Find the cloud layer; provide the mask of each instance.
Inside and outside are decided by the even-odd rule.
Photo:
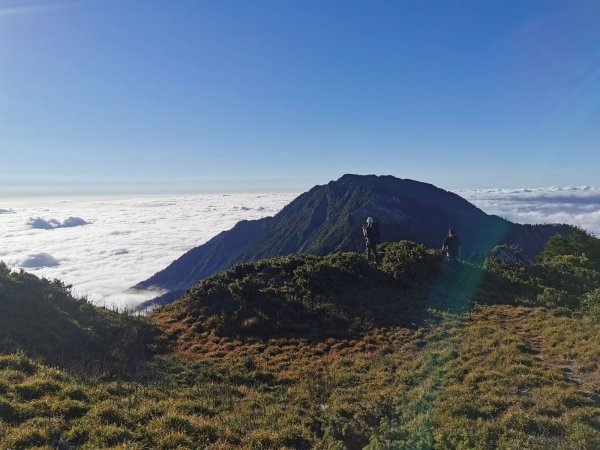
[[[58,278],[73,286],[76,294],[86,296],[97,304],[121,307],[139,303],[161,293],[157,292],[127,293],[127,289],[165,267],[188,250],[203,243],[220,232],[230,228],[240,220],[251,220],[274,214],[297,196],[293,194],[248,194],[244,195],[212,195],[96,200],[59,199],[34,201],[24,203],[3,201],[0,208],[13,210],[11,214],[0,214],[0,232],[2,239],[0,258],[13,268],[22,268],[48,278]]]
[[[495,189],[461,190],[455,192],[490,214],[495,214],[515,222],[532,224],[541,223],[566,223],[582,227],[600,237],[600,187],[582,186],[584,187],[558,187],[527,189]]]
[[[123,306],[134,305],[160,294],[160,292],[125,292],[128,288],[161,270],[186,251],[205,242],[220,232],[230,228],[240,220],[250,220],[273,215],[295,198],[296,194],[245,194],[241,195],[209,195],[99,200],[47,200],[23,203],[5,201],[0,210],[10,211],[10,214],[0,214],[0,228],[2,236],[0,258],[13,268],[22,268],[49,278],[58,278],[74,286],[75,294],[86,295],[97,304]],[[462,190],[457,193],[487,212],[521,223],[541,223],[564,222],[580,226],[600,236],[600,188],[580,187],[572,188]],[[52,233],[47,226],[37,227],[31,221],[42,220],[37,225],[51,225]],[[41,219],[45,217],[66,219]]]

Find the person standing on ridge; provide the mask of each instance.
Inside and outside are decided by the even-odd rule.
[[[371,261],[371,257],[373,257],[375,263],[379,264],[380,259],[377,250],[377,245],[379,242],[379,231],[378,224],[374,221],[372,217],[368,217],[362,227],[363,235],[365,239],[366,249],[366,256],[368,261]]]
[[[456,232],[452,227],[448,233],[443,243],[442,250],[443,254],[446,255],[451,262],[455,262],[460,260],[461,250],[461,242],[459,238],[456,234]]]

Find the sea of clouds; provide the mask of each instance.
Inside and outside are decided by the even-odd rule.
[[[600,237],[600,187],[582,186],[584,187],[556,187],[528,189],[478,189],[455,191],[460,195],[489,214],[495,214],[514,222],[531,224],[546,223],[566,223],[578,226]]]
[[[297,194],[229,194],[219,195],[176,196],[160,198],[115,198],[106,200],[50,199],[11,201],[0,199],[0,259],[13,269],[23,269],[50,279],[58,278],[73,286],[74,294],[87,297],[96,304],[122,308],[132,306],[155,296],[161,292],[125,292],[132,286],[161,270],[188,250],[205,242],[220,232],[229,229],[239,221],[256,219],[276,214],[280,209],[295,198]]]
[[[96,304],[121,307],[132,306],[155,296],[161,292],[127,292],[127,289],[164,268],[188,250],[205,242],[220,232],[228,229],[241,220],[250,220],[273,215],[295,198],[298,194],[215,194],[156,198],[74,199],[0,200],[0,259],[12,268],[20,268],[51,279],[58,278],[73,286],[74,293],[80,296],[85,295]],[[521,223],[571,223],[600,236],[600,187],[573,187],[565,188],[460,190],[456,192],[485,211]]]

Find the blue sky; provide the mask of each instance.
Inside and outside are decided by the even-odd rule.
[[[348,173],[388,174],[430,182],[445,188],[504,187],[600,184],[600,2],[596,1],[261,1],[184,1],[128,0],[0,1],[0,194],[210,191],[301,191]]]

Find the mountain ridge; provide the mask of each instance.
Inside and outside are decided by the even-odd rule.
[[[388,175],[383,176],[346,174],[334,181],[315,186],[292,201],[274,216],[255,220],[238,222],[232,229],[222,232],[204,244],[194,248],[148,279],[137,284],[134,289],[160,288],[169,291],[162,296],[143,304],[142,307],[170,302],[199,281],[236,264],[270,257],[304,253],[322,255],[337,251],[362,251],[363,243],[360,225],[366,216],[374,216],[379,222],[383,241],[411,240],[435,248],[439,247],[449,227],[456,227],[463,240],[463,255],[467,257],[472,253],[489,250],[498,244],[515,244],[521,246],[530,258],[541,251],[545,242],[556,233],[565,235],[574,228],[567,225],[526,225],[516,224],[497,216],[487,214],[457,194],[442,189],[430,184],[408,179],[401,179]]]
[[[519,258],[513,247],[499,247],[477,259],[450,265],[437,251],[409,241],[381,244],[382,264],[373,267],[359,253],[347,252],[318,256],[304,254],[278,257],[239,265],[200,282],[179,300],[143,316],[108,311],[71,296],[66,285],[0,266],[0,376],[0,440],[5,448],[271,448],[294,449],[327,448],[600,448],[599,362],[600,310],[600,240],[577,228],[566,239],[554,234],[533,265]]]

